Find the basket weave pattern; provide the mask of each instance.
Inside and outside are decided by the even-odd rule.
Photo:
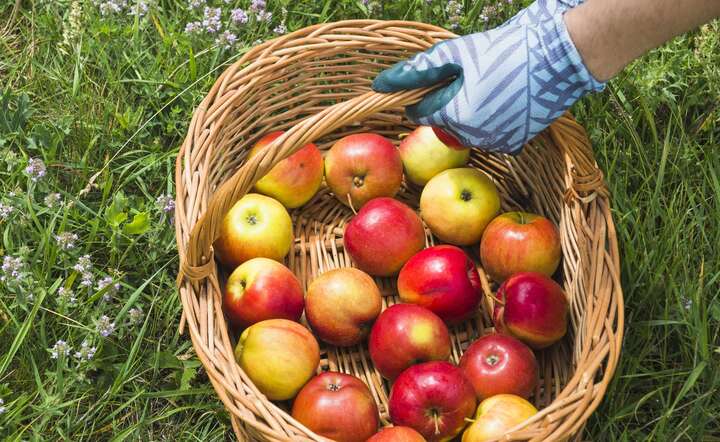
[[[239,440],[323,440],[290,417],[286,404],[274,404],[263,397],[234,361],[232,339],[221,309],[223,270],[214,262],[212,248],[222,217],[272,166],[310,141],[326,151],[337,139],[352,133],[372,131],[394,140],[414,127],[404,117],[403,106],[418,101],[426,90],[383,95],[370,91],[371,79],[382,69],[455,34],[433,26],[414,22],[358,20],[312,26],[256,46],[222,74],[195,112],[176,163],[176,233],[181,264],[178,281],[183,310],[181,329],[188,328],[195,350],[219,396],[230,413],[233,428]],[[473,150],[469,166],[484,170],[496,184],[502,197],[502,210],[527,210],[545,215],[560,225],[563,253],[562,284],[572,303],[568,335],[558,344],[538,353],[541,380],[531,400],[541,411],[505,436],[505,440],[562,440],[579,435],[584,424],[601,400],[619,359],[623,328],[623,301],[619,278],[619,256],[607,191],[584,130],[567,114],[528,144],[517,158]],[[343,248],[343,228],[353,214],[324,187],[308,204],[291,212],[296,240],[286,262],[306,288],[315,277],[330,269],[353,265]],[[322,347],[321,368],[353,374],[366,382],[378,403],[383,423],[388,424],[387,404],[389,387],[373,367],[367,351],[364,347]],[[452,328],[452,360],[456,363],[471,341],[491,330],[492,286],[480,268],[485,296],[477,317]],[[251,160],[245,160],[248,149],[264,134],[281,128],[287,132]],[[376,278],[384,297],[384,308],[398,302],[394,278]],[[397,198],[417,209],[420,188],[405,184]],[[433,245],[436,239],[426,230],[427,245]],[[477,259],[477,249],[466,250]]]

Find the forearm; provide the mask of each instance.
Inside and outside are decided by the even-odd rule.
[[[588,0],[587,2],[565,13],[565,21],[570,35],[590,72],[600,81],[606,81],[615,75],[634,59],[674,37],[697,27],[720,15],[720,0]]]

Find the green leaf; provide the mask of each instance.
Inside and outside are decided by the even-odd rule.
[[[122,192],[117,192],[113,198],[113,201],[109,207],[105,211],[105,218],[108,223],[109,224],[114,227],[117,227],[129,217],[125,211],[127,204],[127,199]]]
[[[148,231],[150,227],[150,218],[147,212],[139,212],[133,216],[133,220],[131,222],[124,225],[123,230],[126,234],[135,235],[140,235]]]
[[[190,383],[195,377],[197,373],[197,369],[193,367],[184,367],[183,371],[181,376],[179,390],[184,392],[190,388]]]

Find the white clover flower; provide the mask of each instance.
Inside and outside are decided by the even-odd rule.
[[[87,361],[92,360],[96,352],[96,347],[90,347],[90,344],[85,340],[83,340],[80,349],[74,353],[75,358],[81,361]]]
[[[110,321],[109,317],[103,314],[97,322],[97,330],[103,337],[107,337],[113,333],[115,329],[115,323]]]
[[[46,195],[44,199],[44,203],[46,207],[51,208],[57,207],[62,205],[62,196],[58,193],[51,193],[47,195]]]
[[[64,232],[55,236],[55,239],[61,249],[66,251],[75,248],[75,243],[78,239],[78,235],[74,233],[68,232]]]
[[[231,19],[235,24],[239,25],[247,23],[249,18],[247,12],[242,9],[238,8],[236,9],[232,9],[230,15]]]
[[[30,158],[27,166],[25,169],[25,173],[30,177],[32,181],[37,182],[46,175],[46,166],[42,159],[36,158]]]
[[[64,340],[58,340],[50,350],[52,359],[57,359],[61,356],[66,356],[70,354],[71,348]]]
[[[136,324],[138,324],[142,322],[144,318],[144,313],[141,307],[133,307],[128,311],[129,317],[129,321],[131,325]]]

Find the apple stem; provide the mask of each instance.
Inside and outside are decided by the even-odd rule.
[[[357,212],[353,205],[350,193],[348,193],[347,196],[347,198],[349,206],[354,214],[357,215]]]
[[[433,410],[432,415],[433,413],[433,418],[435,429],[435,434],[440,434],[439,425],[439,421],[440,419],[438,415],[437,411]]]

